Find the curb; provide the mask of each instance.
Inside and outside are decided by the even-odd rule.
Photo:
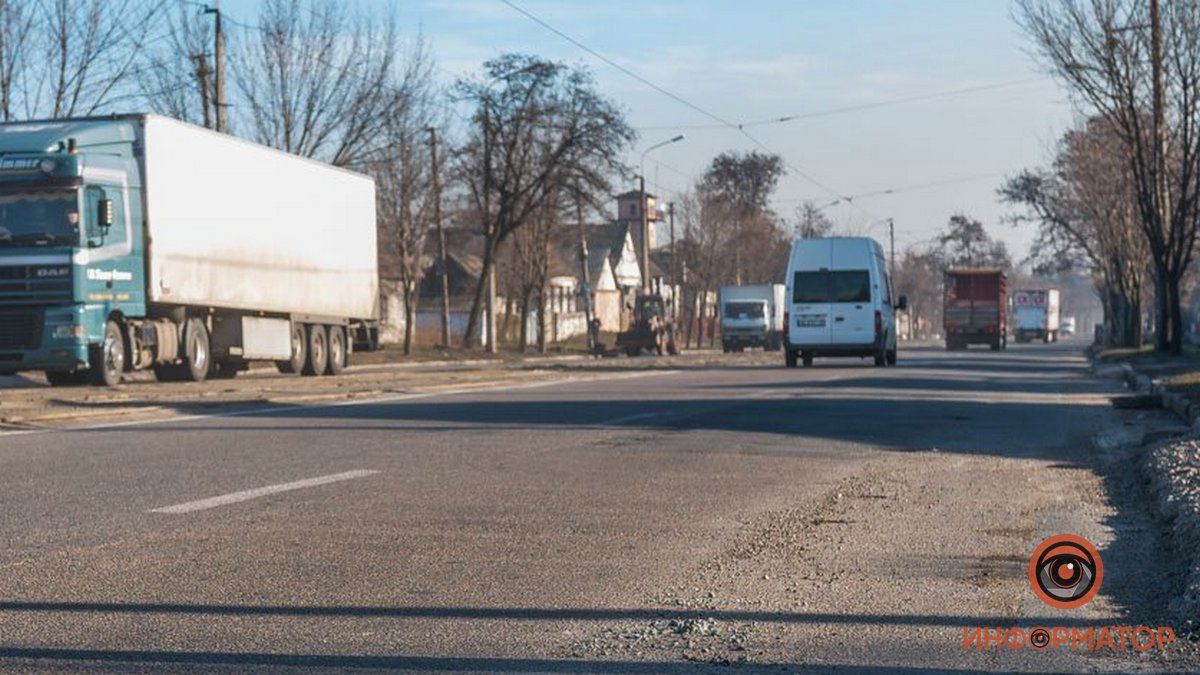
[[[1161,408],[1174,414],[1196,432],[1200,434],[1200,407],[1190,402],[1186,397],[1166,390],[1161,381],[1139,373],[1127,363],[1121,364],[1123,378],[1127,387],[1136,392],[1157,396],[1160,401]]]

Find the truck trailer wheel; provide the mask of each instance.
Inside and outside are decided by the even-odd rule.
[[[331,375],[339,375],[344,372],[347,361],[347,343],[343,326],[329,326],[327,335],[328,357],[327,367],[325,373]]]
[[[328,365],[328,346],[326,329],[319,325],[308,325],[307,330],[307,349],[308,357],[302,372],[303,375],[312,376],[324,374]]]
[[[307,362],[307,333],[303,324],[293,322],[291,329],[291,348],[292,354],[290,359],[276,362],[277,369],[282,373],[289,374],[300,374],[304,369]]]
[[[120,327],[115,321],[109,320],[105,326],[104,340],[101,345],[91,347],[90,354],[90,380],[94,385],[114,387],[120,383],[121,375],[125,368],[125,349],[124,338]]]

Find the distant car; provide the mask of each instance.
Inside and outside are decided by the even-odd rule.
[[[1061,319],[1059,331],[1062,336],[1074,336],[1076,329],[1076,321],[1075,317],[1065,317]]]
[[[788,311],[785,317],[786,328],[785,361],[788,368],[796,367],[798,361],[809,367],[817,356],[844,356],[873,357],[876,366],[895,365],[896,358],[895,310],[907,308],[906,299],[902,296],[894,304],[883,250],[879,243],[869,237],[834,237],[795,240],[790,254],[786,282],[786,299]]]

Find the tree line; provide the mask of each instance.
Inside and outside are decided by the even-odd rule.
[[[1039,224],[1039,253],[1043,264],[1084,269],[1092,274],[1105,310],[1107,342],[1114,345],[1139,346],[1143,339],[1143,308],[1153,306],[1153,343],[1160,350],[1179,354],[1187,330],[1183,299],[1189,280],[1200,222],[1200,53],[1200,0],[1017,0],[1016,16],[1046,68],[1065,84],[1084,119],[1060,139],[1049,167],[1024,171],[1001,188],[1002,197],[1025,209],[1024,218]]]

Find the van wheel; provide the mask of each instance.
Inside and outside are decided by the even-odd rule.
[[[308,376],[314,376],[322,374],[326,371],[328,360],[328,353],[327,334],[325,328],[319,325],[308,325],[307,330],[307,353],[308,357],[302,373]]]
[[[886,349],[882,349],[874,355],[874,365],[877,367],[882,367],[887,365],[887,354]]]
[[[802,355],[802,360],[804,367],[811,367],[813,364],[813,357],[810,353],[806,353]]]
[[[276,361],[276,367],[281,373],[290,374],[299,374],[304,370],[307,359],[307,336],[304,325],[293,321],[291,328],[291,358],[287,360]]]
[[[789,349],[785,351],[785,364],[787,368],[793,368],[797,367],[797,352]]]
[[[886,357],[886,361],[888,366],[895,366],[897,363],[897,351],[894,349],[887,351]]]
[[[90,348],[90,377],[91,383],[100,386],[116,387],[120,382],[121,376],[125,368],[125,344],[120,326],[114,321],[110,320],[106,322],[103,342],[99,345]]]
[[[328,329],[328,337],[327,341],[328,349],[328,364],[325,372],[329,375],[339,375],[343,373],[346,365],[347,347],[345,332],[342,326],[330,326]]]

